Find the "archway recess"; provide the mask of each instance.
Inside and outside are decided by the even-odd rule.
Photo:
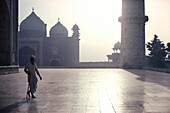
[[[35,55],[35,51],[31,48],[27,46],[24,47],[20,49],[19,50],[19,65],[21,66],[25,66],[28,61],[29,61],[29,57],[32,55]]]
[[[52,60],[54,61],[51,61],[50,66],[60,66],[60,62],[56,60]]]

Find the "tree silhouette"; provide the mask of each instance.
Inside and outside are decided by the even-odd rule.
[[[167,48],[166,51],[167,49],[168,59],[170,59],[170,42],[168,43],[167,44]]]
[[[165,58],[167,54],[166,50],[168,50],[164,47],[166,46],[162,43],[163,42],[159,40],[157,35],[154,35],[154,39],[149,42],[146,44],[149,51],[150,51],[149,56],[149,63],[151,66],[158,67],[165,67]]]

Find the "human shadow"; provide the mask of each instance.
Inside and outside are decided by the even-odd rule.
[[[154,83],[159,84],[163,86],[168,88],[169,90],[170,88],[170,74],[166,73],[153,71],[140,69],[124,69],[127,71],[138,76],[137,80],[141,80],[141,81]]]
[[[27,112],[30,113],[38,113],[38,109],[36,107],[37,104],[36,101],[30,99],[26,99],[24,98],[20,101],[5,107],[1,109],[0,108],[0,113],[9,113],[16,112],[20,112],[19,109],[19,108],[25,104],[29,104],[28,107],[28,108]]]
[[[0,108],[0,113],[5,113],[12,112],[24,104],[28,102],[27,101],[24,97],[21,101],[15,103],[5,107],[1,109]]]

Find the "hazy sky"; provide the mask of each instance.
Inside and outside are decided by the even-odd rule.
[[[80,61],[107,61],[106,55],[113,52],[112,48],[116,42],[120,41],[121,37],[121,25],[118,21],[118,17],[121,16],[121,0],[20,0],[20,12],[19,23],[27,17],[32,11],[33,6],[35,12],[47,25],[47,32],[49,37],[49,30],[58,22],[58,18],[60,18],[60,22],[67,28],[69,32],[69,36],[71,36],[72,32],[71,28],[75,23],[79,26],[80,30]],[[145,15],[149,16],[149,20],[146,24],[146,42],[150,41],[153,37],[156,33],[160,39],[165,43],[170,42],[170,0],[145,0]]]

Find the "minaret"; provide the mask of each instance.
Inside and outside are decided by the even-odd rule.
[[[122,15],[123,16],[119,17],[119,22],[121,22],[121,50],[120,63],[120,67],[123,68],[140,68],[144,65],[145,53],[145,22],[148,21],[148,17],[144,15],[146,14],[145,13],[144,0],[122,0]]]
[[[73,37],[79,38],[79,33],[80,35],[79,30],[80,30],[77,24],[75,24],[72,29],[73,31]]]
[[[73,57],[74,61],[73,59],[74,63],[73,61],[74,66],[78,66],[79,62],[79,39],[80,41],[79,36],[80,35],[79,30],[80,30],[77,24],[75,24],[72,29],[73,31],[72,39],[73,41],[73,45],[72,45],[74,49],[73,48],[74,52],[71,54],[75,55]]]

